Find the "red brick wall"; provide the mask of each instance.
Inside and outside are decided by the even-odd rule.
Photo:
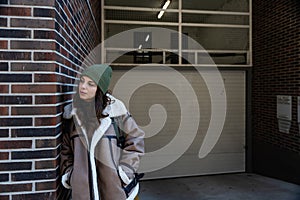
[[[253,86],[253,108],[253,128],[255,138],[268,142],[286,149],[300,153],[300,136],[297,121],[297,101],[296,96],[300,96],[300,0],[253,0]],[[276,95],[288,95],[293,96],[293,101],[292,126],[289,134],[279,132],[278,129],[276,114]]]
[[[63,106],[70,101],[74,85],[74,81],[83,60],[87,55],[100,41],[100,37],[98,29],[100,20],[99,3],[95,0],[89,2],[95,14],[90,13],[87,1],[81,0],[68,1],[64,0],[0,0],[0,199],[56,199],[59,180],[59,154],[61,130],[61,118]]]

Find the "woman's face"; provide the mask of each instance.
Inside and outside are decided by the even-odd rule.
[[[97,89],[97,85],[93,80],[86,76],[82,76],[80,79],[79,88],[79,95],[82,100],[87,101],[93,101],[95,97]]]

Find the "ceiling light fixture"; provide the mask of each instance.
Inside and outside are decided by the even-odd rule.
[[[163,15],[166,9],[167,9],[171,2],[171,0],[167,0],[164,4],[161,11],[159,13],[157,17],[158,19],[162,19],[161,18]]]
[[[149,42],[148,41],[150,37],[150,35],[148,34],[145,39],[145,42]]]

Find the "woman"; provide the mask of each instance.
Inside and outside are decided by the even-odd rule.
[[[65,187],[72,190],[72,199],[75,200],[109,200],[107,199],[117,200],[134,199],[138,191],[138,186],[136,174],[139,165],[140,157],[144,152],[144,133],[137,125],[121,101],[107,93],[111,77],[112,71],[111,67],[107,65],[94,65],[87,68],[81,75],[77,92],[73,100],[73,104],[70,104],[65,107],[63,116],[65,120],[64,127],[61,155],[61,161],[62,183]]]

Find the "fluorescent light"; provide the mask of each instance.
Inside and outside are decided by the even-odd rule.
[[[160,11],[157,17],[159,19],[161,19],[162,15],[163,17],[164,11]]]
[[[159,13],[157,17],[159,19],[162,17],[166,9],[167,9],[171,2],[171,0],[167,0],[163,6],[162,9]]]
[[[138,48],[139,49],[143,48],[142,47],[142,44],[140,44]]]
[[[148,34],[145,39],[145,41],[146,43],[149,39],[150,35]]]
[[[162,9],[164,10],[167,9],[167,8],[169,5],[171,1],[169,0],[167,0],[164,5]]]

